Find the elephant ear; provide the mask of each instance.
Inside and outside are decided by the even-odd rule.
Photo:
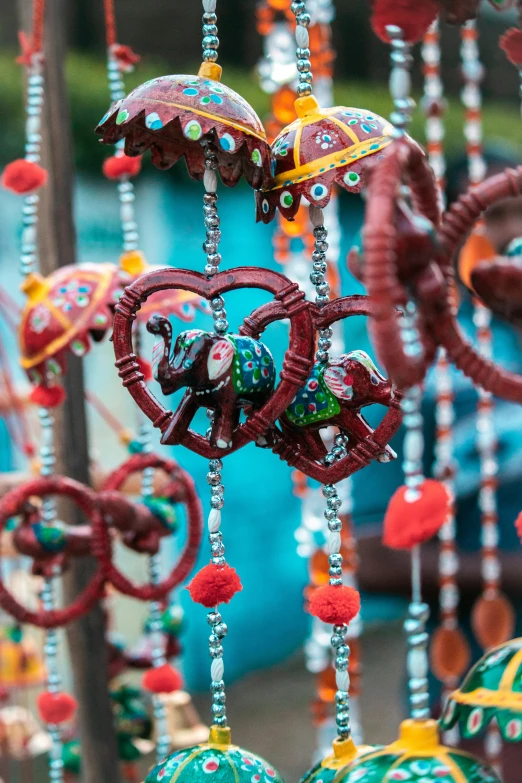
[[[158,366],[161,360],[164,355],[165,347],[165,342],[163,336],[157,334],[156,336],[152,351],[152,361],[151,359],[153,377],[158,381]]]
[[[354,395],[353,386],[353,377],[342,365],[330,365],[324,370],[323,378],[328,388],[337,398],[345,400],[352,400]]]
[[[208,357],[208,374],[209,380],[214,380],[218,378],[229,369],[232,364],[235,352],[234,346],[228,339],[219,339],[211,348]]]
[[[374,385],[378,385],[387,380],[381,374],[372,359],[365,351],[359,350],[354,350],[347,355],[349,359],[351,359],[360,363],[369,371],[371,383]]]

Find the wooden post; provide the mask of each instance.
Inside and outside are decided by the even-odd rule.
[[[76,262],[76,239],[73,215],[73,189],[74,175],[73,148],[65,74],[67,0],[47,0],[45,39],[45,101],[43,130],[43,162],[49,173],[49,183],[42,194],[41,215],[41,271],[46,275],[58,268]],[[101,605],[67,629],[75,693],[78,699],[83,780],[87,783],[117,783],[120,779],[117,746],[108,687],[108,662],[105,641],[105,620]],[[88,438],[84,397],[83,362],[69,353],[67,357],[67,372],[64,385],[67,393],[67,401],[56,417],[56,445],[58,457],[57,468],[66,475],[85,484],[90,484]],[[85,587],[96,567],[95,560],[82,558],[71,561],[71,566],[64,579],[65,600],[70,601]],[[69,521],[80,524],[83,520],[80,511],[76,509],[68,514]]]

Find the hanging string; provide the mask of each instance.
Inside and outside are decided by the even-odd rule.
[[[116,45],[116,22],[114,4],[114,0],[104,0],[105,27],[107,48]]]

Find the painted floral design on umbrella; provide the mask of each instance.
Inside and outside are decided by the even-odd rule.
[[[265,760],[236,746],[212,742],[212,729],[210,742],[176,752],[154,767],[146,778],[145,783],[200,783],[284,783],[276,770]]]
[[[150,148],[153,164],[161,169],[168,169],[184,156],[189,174],[200,181],[205,171],[205,145],[210,143],[217,153],[219,175],[225,185],[234,186],[243,174],[252,187],[259,188],[270,181],[269,147],[263,125],[252,107],[238,94],[220,82],[221,67],[212,63],[203,63],[197,75],[177,75],[163,76],[145,83],[134,90],[125,98],[113,105],[100,122],[96,130],[103,138],[104,143],[112,145],[125,138],[125,154],[132,156],[141,155]]]
[[[273,183],[256,194],[256,219],[268,223],[273,219],[278,208],[285,218],[292,220],[298,211],[302,196],[315,206],[324,207],[329,201],[334,182],[352,193],[359,193],[366,184],[367,159],[381,155],[392,139],[392,126],[385,120],[371,111],[339,106],[322,110],[313,96],[295,100],[297,119],[281,131],[273,143],[271,152]]]
[[[504,739],[509,742],[518,742],[522,740],[522,637],[510,641],[485,654],[471,669],[460,687],[449,696],[441,721],[442,728],[450,728],[458,722],[463,736],[467,738],[475,737],[495,718]]]
[[[113,309],[127,284],[133,279],[114,264],[84,263],[62,267],[46,278],[34,274],[30,275],[24,286],[28,298],[21,317],[19,332],[22,365],[32,382],[46,386],[58,385],[65,370],[67,350],[81,357],[89,351],[92,339],[96,342],[103,338],[112,325]]]

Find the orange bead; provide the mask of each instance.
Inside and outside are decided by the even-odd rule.
[[[320,586],[328,583],[329,576],[328,572],[329,568],[328,559],[328,555],[321,549],[317,549],[310,559],[309,564],[310,576],[311,580],[315,586]]]
[[[337,690],[336,679],[336,673],[333,666],[328,666],[324,671],[320,672],[317,678],[317,693],[322,702],[329,703],[333,703],[335,700],[335,695]]]

